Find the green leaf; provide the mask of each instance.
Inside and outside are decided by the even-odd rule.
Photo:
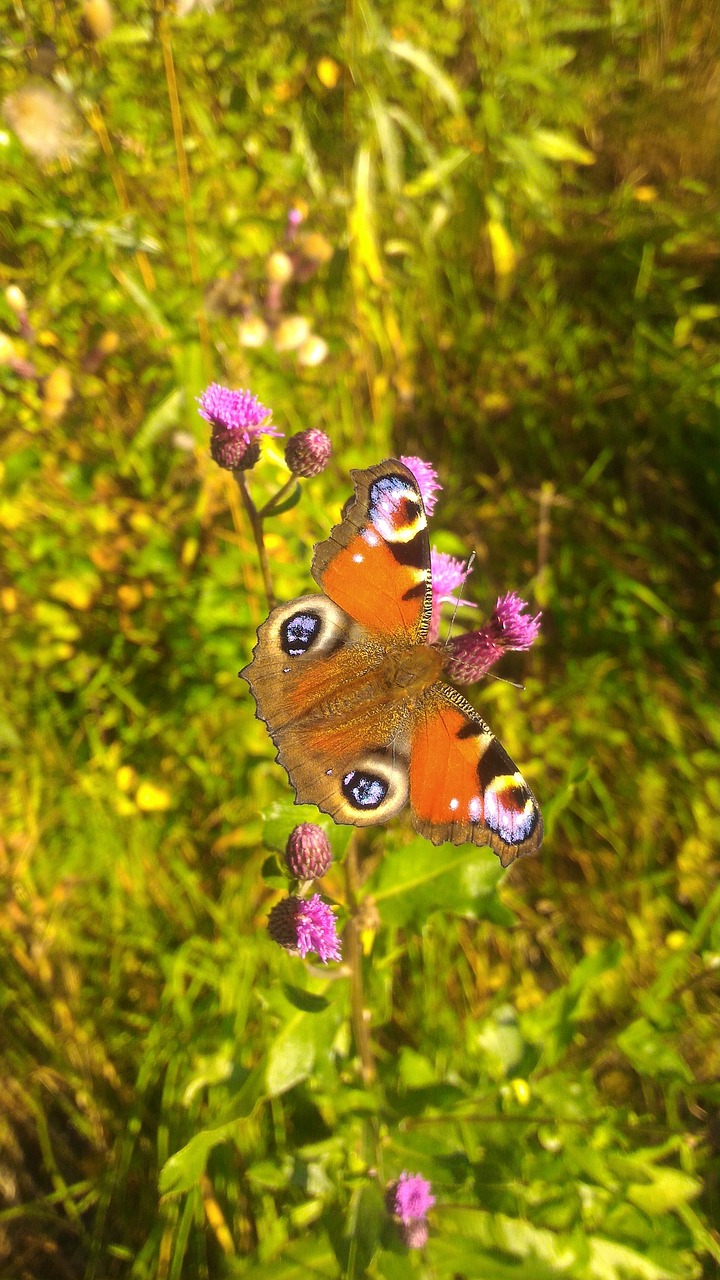
[[[470,153],[466,148],[455,147],[433,164],[425,169],[414,179],[406,184],[403,190],[405,195],[412,198],[422,195],[438,186],[442,185],[450,175],[469,158]]]
[[[271,518],[283,514],[297,506],[301,497],[301,486],[297,483],[293,490],[283,499],[276,503],[272,502],[263,510],[263,518]]]
[[[166,1161],[160,1173],[159,1188],[161,1195],[172,1195],[185,1192],[198,1183],[205,1171],[208,1156],[212,1149],[232,1136],[238,1120],[249,1116],[262,1096],[266,1064],[263,1060],[246,1078],[240,1089],[224,1110],[221,1123],[214,1127],[203,1130],[194,1136],[189,1142]]]
[[[442,1217],[444,1234],[454,1233],[466,1241],[474,1241],[496,1254],[500,1252],[523,1260],[522,1277],[548,1275],[546,1270],[535,1271],[537,1264],[565,1274],[588,1277],[592,1280],[679,1280],[687,1276],[687,1268],[680,1258],[677,1266],[663,1265],[625,1245],[599,1237],[563,1234],[536,1227],[526,1220],[478,1210],[445,1207]],[[483,1266],[472,1273],[484,1276],[490,1273]]]
[[[560,162],[567,161],[583,165],[593,165],[596,159],[594,154],[567,135],[545,129],[536,129],[531,136],[533,146],[538,153],[549,159]]]
[[[184,398],[184,391],[180,388],[176,388],[167,395],[148,415],[140,425],[132,441],[132,454],[137,454],[147,449],[172,428],[177,425],[182,413]]]
[[[678,1052],[656,1029],[646,1018],[640,1018],[631,1023],[617,1038],[617,1044],[639,1074],[653,1078],[668,1076],[690,1083],[693,1079],[693,1074]]]
[[[475,1044],[485,1055],[488,1061],[488,1069],[493,1079],[500,1079],[508,1074],[522,1059],[525,1049],[525,1042],[518,1026],[515,1010],[510,1006],[500,1006],[486,1021],[475,1036]]]
[[[698,1180],[677,1169],[666,1167],[644,1166],[649,1178],[648,1184],[636,1184],[629,1186],[627,1193],[629,1199],[651,1217],[656,1217],[664,1213],[673,1211],[681,1204],[686,1203],[701,1193],[702,1185]]]
[[[326,997],[295,986],[286,982],[282,988],[284,994],[289,1003],[299,1010],[308,1013],[317,1013],[322,1012],[328,1008],[330,1003]]]
[[[314,1066],[318,1056],[326,1055],[334,1036],[342,1014],[341,1001],[334,1002],[327,1000],[324,1010],[311,998],[307,1002],[311,1009],[310,1013],[302,1008],[294,1012],[275,1039],[269,1051],[265,1080],[265,1086],[268,1097],[277,1097],[308,1077]],[[285,994],[291,1009],[297,1008],[299,993],[303,998],[299,1003],[304,1003],[310,993],[300,993],[298,988],[291,987]]]
[[[590,1240],[590,1274],[594,1280],[687,1280],[689,1255],[676,1252],[673,1265],[656,1263],[644,1253],[640,1253],[624,1244],[620,1244],[594,1235]],[[690,1274],[696,1274],[693,1270]]]
[[[425,76],[438,96],[443,99],[452,111],[456,114],[462,113],[462,106],[459,95],[452,80],[442,70],[429,53],[406,40],[391,40],[387,41],[386,47],[391,54],[411,64]]]
[[[386,186],[391,193],[395,194],[400,190],[402,183],[402,150],[397,126],[387,106],[371,83],[367,88],[368,97],[375,122],[383,160]]]
[[[281,1254],[272,1260],[264,1259],[255,1265],[248,1263],[246,1258],[224,1258],[223,1263],[223,1273],[230,1277],[238,1276],[238,1280],[339,1280],[342,1271],[325,1232],[304,1232],[300,1238],[287,1242],[283,1245]]]
[[[617,940],[583,959],[574,969],[567,984],[547,998],[537,1009],[528,1012],[521,1018],[521,1028],[527,1039],[542,1047],[544,1061],[549,1065],[555,1063],[563,1051],[573,1041],[577,1023],[581,1017],[583,1000],[606,971],[617,966],[622,955],[622,944]]]
[[[213,1148],[230,1137],[235,1129],[235,1123],[233,1122],[211,1129],[204,1130],[194,1136],[186,1145],[167,1160],[161,1171],[159,1179],[160,1195],[172,1195],[186,1192],[199,1183],[205,1171],[209,1154]]]
[[[385,923],[397,926],[404,925],[413,919],[426,920],[434,911],[445,910],[478,917],[487,915],[496,898],[497,886],[504,873],[492,851],[470,846],[457,847],[446,844],[436,847],[419,837],[402,848],[388,853],[365,887],[366,893],[372,896]]]

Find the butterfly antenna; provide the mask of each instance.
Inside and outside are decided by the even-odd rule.
[[[458,609],[460,604],[460,600],[456,598],[448,634],[445,643],[445,647],[447,647],[451,639]],[[465,582],[470,574],[476,555],[474,550],[470,555],[463,574],[462,582],[460,588],[461,592],[464,587]]]
[[[524,691],[525,687],[523,684],[517,682],[501,676],[493,672],[485,672],[486,676],[507,684],[519,690]]]

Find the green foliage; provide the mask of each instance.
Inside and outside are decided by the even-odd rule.
[[[23,289],[0,297],[0,570],[1,970],[0,1275],[15,1277],[413,1276],[596,1280],[686,1280],[717,1273],[720,905],[720,726],[716,698],[719,323],[716,289],[715,13],[705,5],[409,2],[154,7],[127,0],[104,37],[92,26],[97,4],[14,6],[2,3],[2,285]],[[266,536],[278,600],[311,590],[310,555],[349,493],[349,467],[416,451],[438,465],[445,487],[432,527],[442,549],[478,557],[468,589],[486,613],[499,593],[517,586],[544,610],[540,644],[504,669],[523,689],[488,681],[479,703],[542,799],[548,834],[541,855],[504,874],[489,850],[430,846],[401,823],[361,837],[290,803],[288,786],[238,673],[267,611],[254,546],[233,482],[212,465],[194,399],[210,379],[253,388],[286,432],[318,425],[334,439],[333,467],[279,502]],[[322,889],[347,927],[343,966],[304,963],[271,943],[264,922],[284,883],[278,858],[294,823],[321,821],[336,855]],[[423,1173],[437,1196],[426,1250],[405,1250],[383,1205],[384,1188],[404,1170]],[[260,507],[288,478],[277,444],[268,441],[249,482]],[[280,323],[299,314],[330,349],[318,363],[280,341]],[[290,282],[273,292],[268,255],[297,250]],[[286,227],[290,207],[306,215],[293,242]]]

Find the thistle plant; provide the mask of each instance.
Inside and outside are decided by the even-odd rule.
[[[297,822],[287,837],[281,869],[287,880],[287,891],[280,894],[267,915],[268,937],[298,962],[318,959],[323,966],[344,962],[334,976],[349,978],[351,1022],[363,1084],[370,1085],[378,1076],[363,985],[363,952],[381,919],[363,888],[373,865],[364,831],[354,829],[341,863],[344,874],[343,932],[340,936],[334,901],[318,890],[317,882],[333,870],[333,849],[326,830],[316,822]],[[301,483],[313,481],[328,466],[332,441],[317,427],[295,433],[286,441],[284,451],[289,477],[269,501],[258,508],[249,489],[253,471],[260,461],[262,438],[281,438],[270,411],[250,390],[232,390],[212,383],[199,399],[199,411],[211,426],[210,451],[216,464],[234,475],[253,532],[269,607],[276,606],[270,564],[265,545],[265,522],[285,512]],[[458,682],[467,683],[484,676],[506,651],[528,649],[537,637],[540,619],[514,591],[500,596],[488,621],[474,630],[439,641],[443,611],[472,605],[462,594],[471,564],[433,548],[431,552],[432,604],[427,642],[441,657],[442,669]],[[429,1182],[422,1175],[403,1172],[386,1190],[385,1203],[400,1241],[407,1249],[424,1249],[429,1237],[427,1214],[436,1201]],[[275,610],[257,644],[272,646],[264,652],[292,657],[306,654],[320,624],[307,597]],[[424,459],[410,455],[400,459],[416,481],[426,516],[433,514],[441,487],[435,468]],[[396,497],[383,488],[384,474],[379,482],[375,527],[391,542]],[[346,791],[355,787],[362,803],[374,803],[378,779],[352,769],[341,781]],[[363,541],[371,549],[380,539],[371,527],[362,531],[352,562],[364,561]],[[275,282],[281,286],[287,266],[278,254],[271,267]],[[418,507],[415,491],[407,497],[409,511]],[[401,531],[412,537],[411,513]],[[389,468],[389,484],[404,484]],[[401,550],[396,558],[403,565],[408,552]],[[265,705],[275,705],[274,687]],[[268,878],[277,890],[276,869]]]

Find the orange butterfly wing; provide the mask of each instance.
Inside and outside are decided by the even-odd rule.
[[[315,548],[312,571],[325,596],[306,596],[275,609],[259,631],[252,662],[242,673],[255,695],[258,716],[265,720],[300,802],[313,802],[340,822],[366,826],[387,820],[401,810],[409,795],[415,828],[435,844],[447,841],[492,846],[504,866],[539,847],[543,832],[541,815],[530,789],[487,725],[460,694],[437,679],[441,663],[438,647],[426,645],[432,602],[429,541],[423,501],[413,475],[400,461],[391,460],[352,474],[356,491],[329,537]]]
[[[424,640],[428,629],[432,600],[429,539],[423,502],[413,474],[400,462],[392,459],[365,470],[351,472],[356,490],[355,497],[345,509],[342,522],[333,528],[328,539],[317,545],[312,566],[313,576],[326,595],[352,618],[372,632],[389,638],[394,635],[413,640]]]
[[[414,825],[419,832],[436,844],[448,841],[457,844],[468,842],[491,846],[504,866],[539,847],[543,836],[542,818],[536,800],[519,771],[493,733],[464,698],[451,688],[438,682],[432,688],[415,724],[412,736],[410,762],[410,800]]]

